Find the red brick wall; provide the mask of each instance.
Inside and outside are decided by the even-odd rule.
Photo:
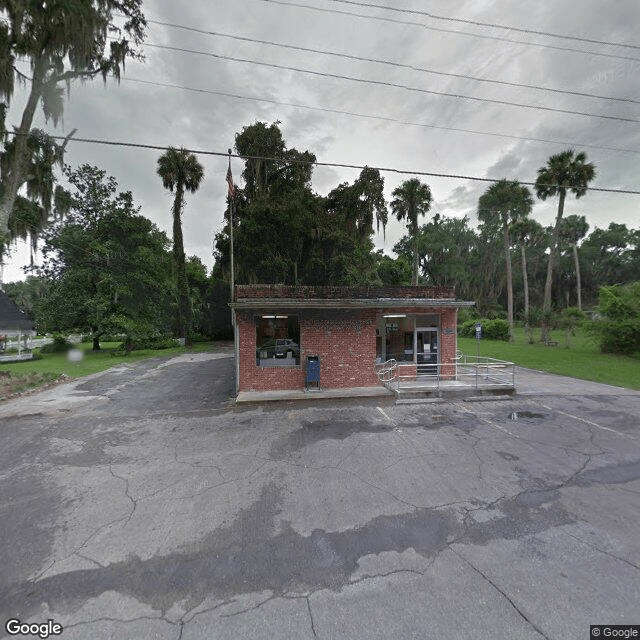
[[[389,313],[389,309],[362,309],[358,310],[301,310],[296,313],[299,319],[300,328],[301,364],[295,367],[257,367],[256,362],[256,334],[254,318],[260,311],[237,311],[237,319],[239,334],[239,391],[254,390],[304,389],[306,356],[319,354],[321,361],[320,385],[325,388],[338,388],[364,386],[374,386],[379,384],[374,368],[376,352],[376,320],[379,315]],[[412,307],[393,309],[393,313],[441,314],[440,349],[441,364],[447,365],[455,359],[456,345],[456,308],[417,309]],[[453,375],[455,370],[453,366],[443,366],[442,375]]]
[[[256,364],[256,330],[254,320],[254,314],[250,312],[242,312],[238,311],[236,315],[238,328],[239,342],[239,391],[256,390],[300,389],[304,383],[304,374],[300,367],[290,368],[259,368]]]
[[[417,365],[414,363],[398,363],[398,374],[403,381],[417,380]]]
[[[376,310],[336,311],[317,311],[305,310],[298,313],[300,327],[301,365],[294,367],[257,367],[256,362],[256,336],[253,312],[238,312],[237,317],[239,331],[240,373],[239,391],[254,390],[303,389],[305,380],[305,365],[307,355],[319,355],[321,360],[320,383],[322,387],[331,388],[362,386],[373,386],[379,383],[374,371],[376,347],[375,340]]]
[[[442,367],[441,368],[441,376],[445,378],[451,378],[455,376],[455,366],[452,364],[455,358],[457,347],[457,308],[443,310],[441,317],[440,338],[440,354]]]
[[[336,388],[360,386],[373,386],[380,384],[374,371],[376,348],[375,334],[376,310],[358,310],[356,311],[319,311],[305,315],[304,320],[301,324],[301,335],[302,357],[306,363],[306,355],[319,355],[321,359],[321,387]]]

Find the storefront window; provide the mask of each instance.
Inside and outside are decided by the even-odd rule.
[[[398,362],[414,362],[414,323],[413,318],[402,315],[390,315],[384,317],[385,359],[394,359]]]
[[[256,365],[263,367],[292,366],[300,365],[300,331],[298,317],[284,314],[255,316],[256,334]]]
[[[393,359],[400,363],[434,364],[439,362],[438,353],[439,331],[440,317],[434,314],[430,315],[425,314],[411,315],[389,313],[378,317],[376,329],[376,359],[378,363]]]

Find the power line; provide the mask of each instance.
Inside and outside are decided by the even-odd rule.
[[[245,63],[277,69],[297,72],[327,78],[346,80],[363,84],[369,84],[386,87],[403,89],[408,91],[485,103],[529,109],[580,116],[590,117],[623,122],[640,123],[639,119],[629,118],[569,110],[552,107],[485,98],[419,88],[386,81],[366,79],[323,72],[266,62],[189,49],[149,43],[145,43],[144,46],[205,56],[223,60]]]
[[[282,158],[271,156],[260,156],[233,154],[226,151],[217,151],[197,149],[184,149],[189,153],[200,155],[217,156],[227,158],[231,157],[243,160],[257,160],[283,162],[290,164],[298,164],[362,170],[366,168],[388,173],[465,180],[491,183],[498,182],[501,178],[492,178],[446,173],[411,170],[406,170],[388,167],[381,167],[343,163],[312,161],[300,159]],[[80,138],[74,137],[69,139],[69,142],[78,142],[111,146],[147,149],[161,151],[167,151],[170,147],[163,145],[157,145],[89,138]],[[640,195],[640,190],[617,189],[600,187],[588,187],[589,191],[635,195]],[[521,185],[535,186],[536,182],[526,181],[518,181]],[[6,135],[29,135],[16,132],[7,132]],[[49,136],[54,139],[67,139],[63,136]],[[548,184],[545,186],[562,186],[560,185]]]
[[[437,15],[426,11],[406,9],[385,5],[381,5],[353,0],[328,0],[331,2],[353,5],[363,7],[381,9],[401,13],[420,15],[436,20],[462,23],[477,26],[494,28],[521,33],[539,35],[594,44],[607,45],[640,50],[640,45],[636,45],[624,43],[599,40],[582,37],[537,30],[528,29],[495,23]]]
[[[259,0],[267,3],[306,9],[332,14],[345,15],[379,21],[420,27],[427,30],[444,33],[449,33],[471,37],[511,43],[528,46],[600,57],[640,62],[640,58],[573,48],[541,43],[524,41],[503,37],[451,29],[440,28],[427,25],[421,22],[402,20],[392,18],[359,13],[349,11],[326,8],[284,0]]]
[[[148,20],[149,23],[161,25],[207,35],[260,44],[293,50],[306,52],[352,60],[381,64],[435,75],[451,77],[505,86],[531,89],[575,96],[630,103],[640,104],[640,100],[630,98],[607,96],[585,92],[566,90],[551,87],[493,79],[454,73],[445,72],[387,60],[359,56],[331,51],[275,42],[207,30],[155,20]]]
[[[183,85],[153,81],[127,77],[122,77],[121,80],[154,86],[179,89],[192,92],[222,96],[236,99],[267,103],[276,105],[316,111],[382,121],[396,124],[434,129],[509,139],[559,145],[567,147],[580,147],[634,154],[640,154],[639,150],[589,144],[580,142],[564,141],[514,135],[477,130],[406,121],[394,118],[315,106],[275,100],[268,98],[261,98],[216,90],[188,87]]]

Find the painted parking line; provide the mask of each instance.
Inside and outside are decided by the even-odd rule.
[[[548,410],[571,418],[575,420],[603,430],[612,432],[622,437],[627,438],[633,441],[639,441],[628,434],[597,423],[587,419],[562,410],[553,408],[540,402],[537,402],[540,406]]]
[[[388,415],[379,405],[377,408],[377,409],[387,420],[393,424],[395,424],[395,421],[391,418]]]

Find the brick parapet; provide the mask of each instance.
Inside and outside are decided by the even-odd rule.
[[[355,287],[260,284],[258,285],[235,285],[236,300],[271,299],[306,300],[314,299],[323,300],[358,299],[377,299],[384,298],[399,299],[404,298],[411,299],[452,299],[456,296],[453,287],[396,286],[380,287],[369,287],[363,286]]]

